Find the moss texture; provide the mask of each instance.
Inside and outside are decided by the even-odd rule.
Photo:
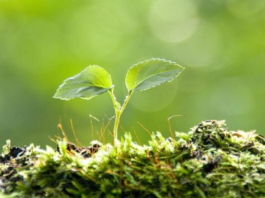
[[[229,131],[225,128],[225,121],[220,121],[211,120],[202,122],[187,133],[176,132],[176,139],[165,138],[158,132],[152,135],[148,145],[139,145],[133,142],[130,134],[126,134],[116,147],[109,144],[103,145],[97,142],[92,142],[91,146],[86,148],[79,148],[73,144],[58,140],[58,149],[53,149],[47,146],[46,151],[32,145],[24,148],[11,147],[9,142],[5,145],[0,161],[0,185],[3,197],[50,197],[111,198],[118,197],[131,198],[135,197],[144,198],[198,197],[229,198],[265,197],[265,138],[253,132]]]

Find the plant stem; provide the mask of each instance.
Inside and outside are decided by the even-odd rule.
[[[114,88],[113,88],[108,91],[111,97],[113,104],[115,112],[116,115],[117,113],[117,112],[120,108],[120,104],[118,103],[114,94]]]
[[[121,115],[125,109],[125,108],[127,105],[132,95],[133,91],[130,91],[126,97],[124,102],[121,108],[120,104],[117,101],[113,91],[115,90],[113,89],[112,88],[109,92],[110,96],[111,96],[114,107],[115,113],[116,114],[115,117],[114,127],[113,129],[114,145],[116,145],[117,144],[118,130]]]
[[[127,105],[132,95],[133,91],[129,91],[128,95],[126,97],[122,106],[120,110],[121,112],[122,113]]]
[[[115,121],[114,124],[113,133],[114,141],[114,145],[117,145],[117,142],[118,130],[120,119],[121,113],[119,109],[116,113]]]

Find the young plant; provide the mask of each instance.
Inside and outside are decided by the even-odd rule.
[[[116,116],[115,117],[114,127],[113,131],[114,141],[114,145],[117,143],[118,131],[121,116],[127,105],[134,91],[139,91],[146,90],[159,85],[163,83],[172,81],[175,78],[182,72],[184,68],[176,63],[162,59],[154,58],[136,64],[131,67],[128,71],[126,77],[125,82],[128,92],[126,97],[122,106],[120,104],[116,99],[114,92],[114,87],[110,74],[106,70],[99,66],[95,65],[88,66],[87,68],[78,74],[65,80],[62,85],[60,85],[53,97],[63,100],[68,100],[72,99],[77,98],[88,100],[98,95],[103,93],[108,92],[112,100]]]

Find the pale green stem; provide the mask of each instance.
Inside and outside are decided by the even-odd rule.
[[[114,145],[117,145],[117,142],[118,130],[120,119],[121,113],[122,112],[118,111],[117,110],[114,124],[113,132],[114,140]]]
[[[116,115],[117,111],[120,109],[120,104],[118,103],[114,94],[114,88],[113,88],[108,91],[111,97],[113,104],[115,112]]]
[[[126,97],[124,102],[120,110],[121,112],[122,114],[127,105],[132,95],[133,91],[130,91]]]
[[[121,108],[120,105],[117,101],[113,92],[113,90],[112,88],[109,92],[112,99],[113,105],[114,105],[115,115],[116,113],[115,119],[113,132],[114,140],[114,145],[116,145],[118,134],[118,129],[120,121],[121,114],[122,114],[125,109],[125,108],[127,105],[132,95],[133,91],[130,91],[126,97],[124,102]]]

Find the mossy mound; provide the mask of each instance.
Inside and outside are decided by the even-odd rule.
[[[241,198],[265,197],[265,138],[253,132],[229,131],[224,128],[226,122],[210,120],[193,127],[189,133],[176,133],[176,140],[171,138],[166,139],[158,132],[152,135],[148,145],[141,146],[133,142],[130,134],[126,134],[117,146],[103,145],[93,142],[91,147],[79,149],[65,141],[58,141],[58,150],[48,147],[45,151],[32,145],[21,150],[15,147],[11,148],[9,143],[4,146],[4,151],[0,159],[0,186],[4,197],[49,197],[112,198],[116,197],[131,198],[137,197],[142,198],[172,198],[180,197]]]

